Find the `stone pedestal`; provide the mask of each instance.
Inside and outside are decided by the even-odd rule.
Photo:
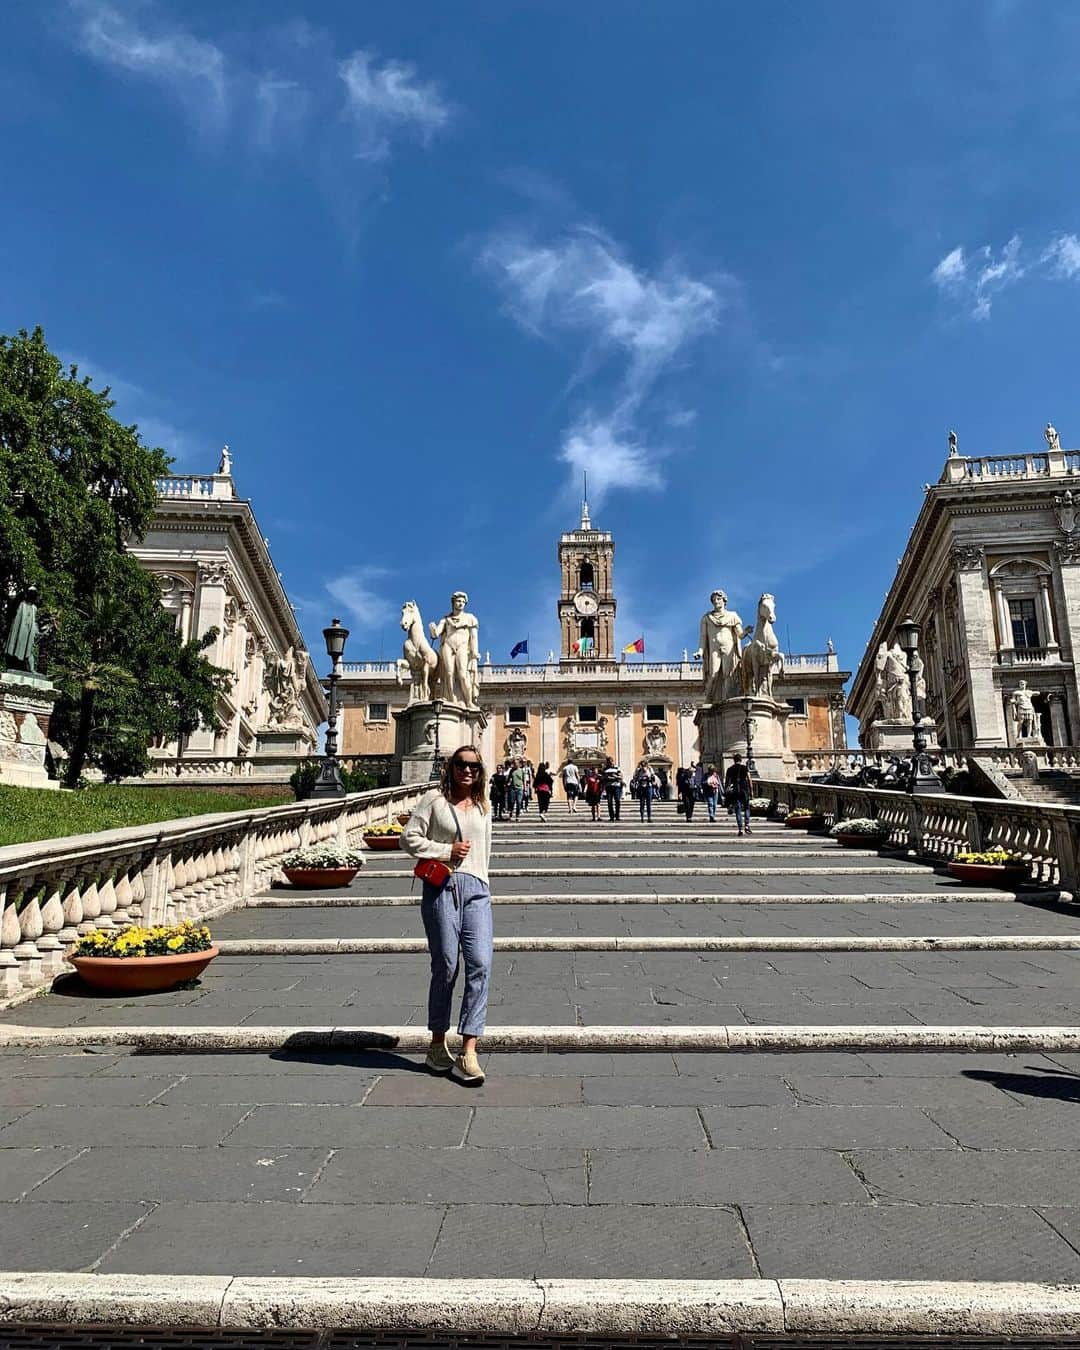
[[[884,754],[893,754],[903,757],[913,754],[914,731],[912,722],[877,720],[871,724],[867,749]],[[923,717],[921,728],[926,739],[928,751],[932,753],[939,749],[937,729],[931,718]]]
[[[42,676],[21,671],[4,671],[0,676],[0,783],[21,786],[50,789],[59,788],[59,782],[49,778],[45,766],[45,756],[50,716],[59,692],[51,682]]]
[[[796,759],[788,744],[787,721],[791,711],[790,705],[763,697],[753,697],[749,711],[752,734],[752,754],[756,777],[793,781],[796,776]],[[745,763],[749,759],[746,733],[747,707],[742,697],[699,708],[694,719],[699,731],[700,759],[704,765],[715,764],[723,776],[737,751]]]
[[[311,746],[302,728],[278,728],[270,730],[263,729],[257,733],[257,745],[255,757],[292,755],[303,756],[311,753]]]
[[[437,720],[431,701],[412,704],[393,713],[395,724],[394,780],[402,784],[429,782],[435,754],[435,727],[438,720],[439,751],[444,759],[464,744],[480,745],[481,734],[486,724],[486,718],[480,710],[447,703],[441,704]]]

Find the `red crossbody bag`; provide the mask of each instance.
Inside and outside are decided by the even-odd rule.
[[[434,887],[440,889],[446,885],[452,874],[453,868],[439,859],[419,859],[413,869],[414,876]],[[447,801],[448,806],[454,818],[457,838],[459,842],[463,837],[458,816],[452,805]]]

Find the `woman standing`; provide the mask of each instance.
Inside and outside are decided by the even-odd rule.
[[[591,817],[594,822],[599,820],[599,807],[603,794],[603,787],[598,772],[594,766],[589,766],[586,771],[584,781],[584,791],[585,799],[591,810]]]
[[[723,785],[715,765],[710,763],[704,783],[704,791],[709,820],[715,823],[719,795]]]
[[[431,958],[431,976],[428,1005],[428,1028],[433,1034],[424,1064],[432,1073],[447,1074],[467,1086],[480,1086],[485,1078],[476,1054],[477,1039],[485,1029],[493,946],[493,929],[488,874],[491,844],[491,821],[485,794],[485,770],[476,748],[470,745],[458,748],[445,764],[439,788],[425,794],[415,808],[402,835],[402,846],[414,859],[435,859],[451,868],[450,878],[440,887],[424,881],[421,911]],[[459,950],[464,959],[465,985],[458,1027],[462,1040],[461,1054],[452,1058],[445,1045],[459,963]]]
[[[541,762],[538,767],[533,781],[533,785],[537,800],[540,819],[545,823],[547,822],[547,814],[553,791],[554,781],[549,769],[547,762]]]
[[[695,798],[691,770],[686,767],[680,767],[677,772],[676,779],[676,785],[679,796],[683,804],[683,813],[687,821],[692,820],[695,802]]]
[[[579,771],[575,763],[571,760],[562,769],[562,780],[569,813],[576,813],[576,803],[580,793],[581,785]]]

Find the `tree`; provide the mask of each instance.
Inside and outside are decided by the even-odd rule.
[[[39,329],[0,339],[0,598],[14,596],[31,583],[41,591],[41,608],[53,625],[45,656],[62,689],[50,726],[51,736],[69,751],[67,782],[76,784],[87,762],[100,765],[111,778],[141,771],[147,762],[146,747],[151,737],[175,738],[204,723],[215,728],[217,699],[229,686],[230,676],[200,654],[217,634],[209,633],[200,642],[182,642],[161,606],[157,586],[127,549],[127,540],[141,538],[152,519],[157,498],[156,481],[171,464],[163,449],[143,446],[136,426],[125,427],[112,416],[108,389],[95,391],[74,365],[66,373]]]

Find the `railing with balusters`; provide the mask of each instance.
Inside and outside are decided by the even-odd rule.
[[[939,794],[913,794],[892,790],[761,779],[756,792],[788,807],[804,806],[824,815],[828,824],[858,816],[875,818],[888,827],[887,844],[928,859],[947,861],[963,851],[1001,847],[1026,861],[1031,881],[1060,889],[1075,897],[1080,883],[1080,808],[1050,804]]]
[[[330,841],[359,848],[365,828],[411,808],[427,788],[426,784],[371,791],[325,801],[306,801],[252,811],[184,818],[167,822],[0,848],[0,1002],[47,983],[66,968],[67,956],[77,939],[94,930],[208,919],[248,902],[278,876],[281,859],[295,849]]]

